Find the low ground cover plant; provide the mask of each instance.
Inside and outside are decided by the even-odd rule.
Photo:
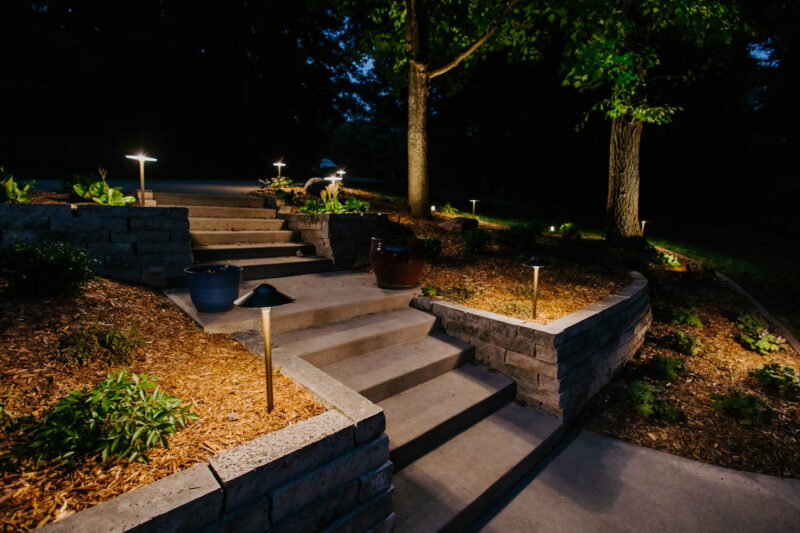
[[[146,345],[146,340],[133,325],[124,329],[106,328],[99,325],[92,328],[79,330],[71,334],[62,342],[60,350],[60,358],[67,363],[82,365],[93,361],[102,360],[112,364],[127,365],[131,363],[135,353],[142,350]]]
[[[433,262],[438,260],[441,256],[443,249],[443,243],[441,239],[435,238],[427,238],[424,240],[424,244],[426,252],[426,258],[428,262]]]
[[[700,328],[702,328],[702,323],[695,309],[693,308],[677,308],[672,311],[671,325],[685,325]]]
[[[360,200],[354,196],[347,197],[344,201],[337,200],[339,189],[337,184],[329,184],[320,194],[320,200],[312,199],[306,201],[304,206],[300,208],[300,211],[306,213],[364,213],[368,212],[370,207],[369,203]]]
[[[429,285],[422,288],[422,293],[423,295],[431,297],[436,296],[437,291],[435,287]]]
[[[134,196],[124,196],[121,187],[110,187],[107,182],[107,171],[101,167],[98,167],[98,172],[100,179],[92,182],[87,188],[83,182],[75,183],[73,187],[74,192],[80,197],[86,200],[94,202],[101,205],[114,206],[124,206],[135,202]]]
[[[86,457],[99,455],[102,461],[114,458],[131,462],[137,460],[148,462],[147,450],[159,445],[168,448],[168,436],[199,416],[190,411],[190,406],[180,407],[183,402],[180,398],[169,396],[156,385],[158,378],[134,374],[122,370],[110,374],[92,390],[84,389],[72,391],[53,408],[19,423],[19,432],[24,442],[3,457],[5,465],[36,466],[46,463],[70,465]]]
[[[582,235],[579,228],[575,223],[567,222],[568,223],[561,224],[558,229],[559,234],[565,239],[574,240],[580,239]]]
[[[655,355],[649,365],[660,375],[671,382],[677,379],[677,378],[686,374],[685,362],[682,358],[676,357]]]
[[[0,167],[0,202],[7,203],[29,203],[31,200],[28,194],[29,189],[33,186],[34,182],[30,181],[23,185],[15,180],[13,175],[5,171],[4,167]]]
[[[676,268],[681,266],[681,263],[677,256],[664,252],[659,252],[656,261],[657,263],[667,267]]]
[[[781,350],[786,348],[786,340],[780,336],[770,333],[768,329],[768,324],[762,317],[747,313],[739,317],[737,321],[736,326],[742,333],[736,338],[744,347],[759,354],[764,355]]]
[[[459,214],[459,210],[451,205],[449,202],[448,202],[439,208],[439,212],[445,215],[457,215]]]
[[[776,392],[785,397],[794,398],[800,395],[800,378],[794,368],[774,363],[772,364],[765,364],[762,368],[755,370],[749,372],[749,376],[766,388]]]
[[[700,354],[704,346],[699,337],[681,330],[677,330],[670,336],[670,341],[678,352],[688,355],[696,355]]]
[[[8,281],[8,288],[15,293],[24,293],[41,294],[45,293],[60,294],[68,292],[87,280],[93,279],[97,274],[98,262],[83,251],[62,242],[31,243],[17,240],[9,246],[0,249],[0,271]]]
[[[635,411],[646,420],[652,416],[663,417],[672,420],[677,420],[681,417],[681,413],[672,404],[666,397],[661,389],[651,384],[641,380],[633,380],[628,387],[626,392],[627,397]]]
[[[729,389],[728,394],[711,394],[713,408],[726,414],[736,419],[740,424],[749,426],[754,425],[763,425],[769,423],[775,416],[774,411],[754,394],[744,393],[735,389]]]
[[[289,178],[283,176],[279,178],[275,177],[258,181],[262,184],[262,188],[270,189],[274,190],[285,189],[289,189],[294,186],[294,182]]]

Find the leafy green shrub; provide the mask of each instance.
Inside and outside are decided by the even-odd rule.
[[[294,189],[285,190],[279,189],[275,192],[275,196],[277,199],[285,201],[289,205],[294,205],[297,201],[297,194]]]
[[[443,249],[443,244],[441,239],[435,238],[427,238],[424,240],[424,244],[426,251],[426,258],[428,262],[432,262],[438,260],[441,256]]]
[[[491,242],[491,236],[487,231],[480,229],[471,230],[464,232],[464,239],[465,249],[468,254],[477,254],[483,252]]]
[[[767,328],[768,324],[763,318],[748,313],[741,316],[736,323],[737,328],[743,333],[736,338],[745,348],[760,354],[764,355],[787,348],[786,347],[786,340],[780,336],[770,333]]]
[[[39,244],[20,241],[16,241],[8,247],[0,249],[0,269],[8,279],[9,287],[13,292],[19,292],[39,294],[48,292],[53,293],[67,292],[83,282],[93,278],[97,275],[98,262],[85,252],[62,242],[47,242]]]
[[[680,267],[681,263],[677,256],[664,252],[660,252],[657,257],[657,263],[666,266],[674,268]]]
[[[27,182],[24,186],[20,187],[20,184],[16,182],[12,174],[5,171],[4,167],[0,167],[0,202],[7,203],[28,203],[31,201],[27,191],[36,183],[32,181]]]
[[[259,180],[260,183],[262,183],[262,188],[265,188],[274,190],[285,189],[289,189],[294,186],[294,182],[290,179],[286,177],[274,177],[270,179]]]
[[[690,333],[689,333],[680,330],[673,333],[671,337],[671,341],[677,351],[687,355],[698,355],[702,350],[704,346],[699,337]]]
[[[671,324],[676,325],[686,325],[699,328],[702,328],[702,323],[695,309],[691,308],[677,308],[672,310],[672,317]]]
[[[369,203],[360,200],[354,196],[349,196],[345,201],[342,207],[346,213],[365,213],[369,211],[370,207]]]
[[[439,212],[445,215],[457,215],[459,214],[459,210],[454,207],[448,202],[439,208]]]
[[[558,231],[563,238],[571,240],[576,240],[581,238],[581,233],[578,227],[575,223],[568,222],[560,225]]]
[[[199,415],[190,412],[190,406],[180,407],[182,400],[168,395],[155,385],[158,378],[132,374],[124,370],[109,375],[92,390],[84,389],[72,391],[52,409],[40,415],[39,419],[23,425],[20,431],[26,440],[20,448],[11,452],[17,462],[32,461],[35,466],[49,461],[59,465],[70,464],[84,457],[98,455],[104,462],[112,457],[133,461],[137,459],[148,462],[145,451],[160,444],[168,449],[167,436]]]
[[[61,180],[61,186],[63,190],[73,193],[75,192],[74,185],[79,185],[83,190],[88,189],[95,180],[92,176],[81,174],[74,174],[71,176]]]
[[[766,364],[760,369],[749,372],[749,376],[768,388],[776,391],[780,394],[787,397],[795,397],[800,395],[800,378],[793,368],[775,363],[773,364]]]
[[[423,295],[431,297],[436,296],[437,291],[435,287],[429,285],[422,288],[422,293]]]
[[[634,380],[629,385],[627,391],[627,396],[635,411],[641,416],[646,419],[654,415],[658,417],[663,417],[674,421],[680,419],[681,413],[671,403],[656,386],[640,380]]]
[[[743,393],[734,389],[729,389],[728,394],[723,395],[717,394],[711,394],[713,408],[726,414],[734,418],[742,425],[756,425],[767,424],[773,419],[775,415],[774,411],[755,395]]]
[[[62,343],[60,353],[62,359],[68,362],[76,364],[84,364],[97,360],[103,360],[113,364],[121,364],[126,365],[131,363],[134,352],[141,350],[146,346],[146,340],[133,325],[123,330],[112,328],[104,329],[98,326],[91,329],[79,330],[69,336]]]
[[[305,202],[304,206],[300,208],[300,211],[306,213],[315,213],[319,214],[326,213],[334,213],[334,203],[331,196],[323,200],[310,199]],[[335,213],[359,213],[368,212],[370,207],[369,203],[361,201],[357,198],[352,196],[346,199],[344,203],[337,201]]]
[[[110,187],[107,182],[107,171],[100,167],[98,169],[100,180],[92,182],[87,188],[83,183],[77,183],[73,185],[73,190],[77,195],[86,200],[90,200],[101,205],[114,206],[123,206],[135,202],[134,196],[124,196],[121,187]]]
[[[650,366],[665,378],[670,381],[675,381],[678,377],[686,374],[685,362],[682,358],[667,356],[662,356],[656,355],[651,361]]]

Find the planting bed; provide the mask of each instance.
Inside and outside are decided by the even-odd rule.
[[[158,447],[149,451],[150,464],[112,461],[102,463],[96,459],[80,462],[73,468],[46,466],[28,471],[9,470],[0,473],[0,530],[29,530],[154,481],[208,459],[213,454],[312,417],[326,410],[304,389],[276,371],[274,411],[267,416],[265,406],[264,362],[227,335],[207,335],[157,291],[101,279],[88,282],[76,296],[37,301],[3,298],[0,307],[0,400],[10,414],[17,417],[52,407],[71,390],[94,386],[115,367],[98,361],[84,366],[67,365],[57,358],[61,341],[72,332],[98,325],[121,328],[135,326],[148,342],[129,367],[132,372],[161,377],[160,387],[169,394],[181,398],[201,417],[169,437],[169,449]],[[8,450],[16,436],[0,430],[0,453]]]
[[[735,324],[741,313],[754,312],[729,286],[699,264],[688,262],[687,268],[677,269],[654,267],[646,274],[650,280],[654,320],[644,345],[635,359],[598,396],[579,422],[588,429],[645,446],[705,462],[742,470],[800,479],[800,398],[782,396],[762,386],[747,374],[770,362],[800,369],[800,356],[790,348],[764,356],[746,349],[735,339],[740,333]],[[775,412],[773,420],[765,424],[743,425],[729,415],[714,409],[711,394],[726,394],[731,388],[755,395]],[[626,393],[629,383],[638,379],[662,388],[661,398],[672,403],[681,414],[677,421],[655,415],[645,419],[634,411]],[[684,358],[687,374],[671,380],[653,370],[652,361],[658,355]],[[671,337],[678,328],[700,337],[704,347],[697,355],[680,354]],[[696,309],[702,328],[672,325],[672,309],[688,306]]]

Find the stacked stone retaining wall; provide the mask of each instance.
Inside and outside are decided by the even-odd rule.
[[[610,381],[616,371],[639,350],[652,320],[647,279],[637,272],[631,272],[632,282],[619,293],[552,322],[543,325],[437,300],[417,297],[412,304],[439,316],[446,333],[476,345],[476,358],[514,379],[517,384],[517,398],[527,404],[540,407],[567,420],[572,419],[589,400]]]
[[[184,278],[183,269],[193,263],[188,216],[188,209],[179,207],[151,207],[50,204],[0,204],[0,242],[4,247],[17,240],[36,242],[63,241],[86,251],[100,261],[100,272],[103,276],[128,281],[136,281],[159,287],[173,286],[182,282]]]

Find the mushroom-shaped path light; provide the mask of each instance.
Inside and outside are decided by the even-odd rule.
[[[522,264],[533,269],[533,285],[532,308],[532,319],[536,319],[537,315],[538,284],[538,279],[539,269],[548,266],[538,257],[534,257]]]
[[[473,217],[475,216],[476,204],[476,203],[480,201],[476,199],[470,199],[472,200],[468,200],[472,203],[472,213]]]
[[[126,155],[126,158],[140,161],[139,162],[140,176],[140,205],[145,207],[145,189],[144,166],[144,162],[156,162],[157,159],[145,156],[142,153],[137,155]]]
[[[273,163],[273,166],[276,166],[278,169],[278,177],[280,180],[281,176],[281,168],[287,165],[281,161],[280,161],[278,162]]]
[[[273,381],[271,343],[271,331],[270,308],[281,305],[293,302],[295,300],[279,292],[272,285],[266,284],[261,284],[252,291],[244,295],[235,301],[234,304],[240,307],[247,308],[256,308],[261,309],[262,317],[266,379],[267,407],[268,413],[272,411],[274,406],[273,393]]]

